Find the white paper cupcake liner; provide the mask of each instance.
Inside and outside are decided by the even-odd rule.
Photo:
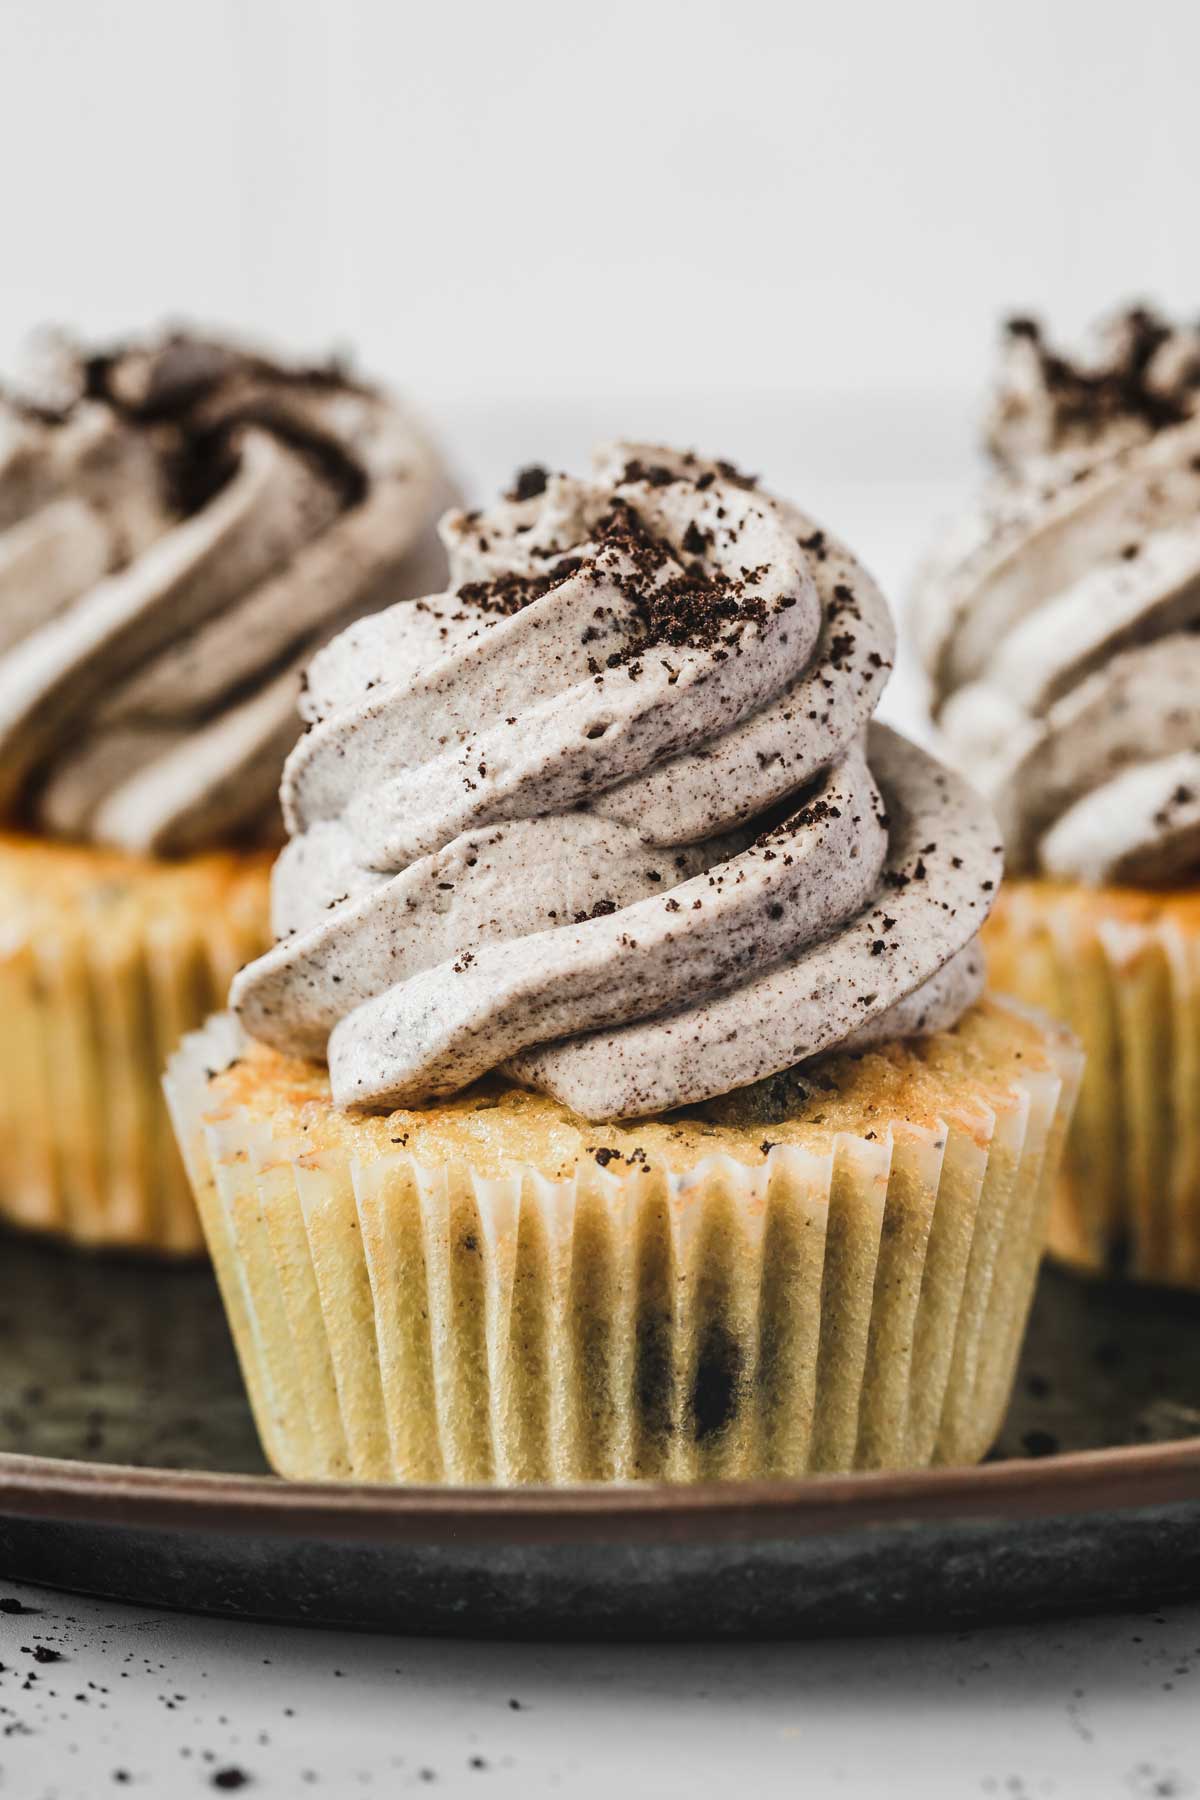
[[[1061,1017],[1079,1037],[1087,1054],[1086,1070],[1051,1215],[1050,1247],[1060,1257],[1093,1270],[1127,1274],[1138,1279],[1200,1288],[1200,905],[1195,896],[1142,896],[1035,882],[1010,884],[985,935],[993,984]]]
[[[654,1168],[615,1173],[585,1158],[567,1179],[550,1180],[529,1166],[486,1177],[460,1161],[429,1168],[402,1147],[361,1157],[336,1137],[320,1147],[305,1130],[273,1135],[269,1106],[230,1103],[210,1079],[246,1049],[237,1024],[223,1016],[186,1040],[172,1061],[166,1085],[265,1449],[278,1472],[293,1478],[416,1483],[548,1483],[767,1476],[977,1460],[993,1442],[1006,1405],[1041,1248],[1051,1181],[1079,1076],[1079,1053],[1065,1035],[1041,1024],[1029,1062],[998,1105],[961,1102],[933,1123],[837,1134],[825,1152],[778,1144],[757,1168],[721,1153],[680,1174]]]
[[[86,890],[90,902],[76,905],[55,881],[54,858],[83,859],[87,852],[50,848],[43,853],[51,878],[44,906],[25,894],[17,905],[0,900],[0,1216],[19,1227],[63,1236],[84,1245],[130,1247],[178,1255],[203,1251],[203,1237],[161,1092],[161,1070],[182,1037],[222,1003],[235,969],[262,948],[266,932],[266,879],[263,871],[259,906],[252,878],[242,876],[231,906],[187,908],[175,890],[167,907],[122,901],[115,929],[103,904],[91,904],[104,885],[101,875]],[[0,865],[13,853],[0,846]]]

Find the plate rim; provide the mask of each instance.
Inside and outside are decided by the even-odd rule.
[[[134,1466],[0,1452],[0,1519],[245,1536],[330,1539],[372,1544],[531,1545],[628,1541],[686,1543],[807,1538],[887,1527],[1128,1513],[1200,1502],[1200,1435],[1163,1444],[1114,1447],[969,1466],[811,1476],[802,1479],[695,1483],[599,1483],[566,1487],[394,1486],[382,1484],[289,1482],[274,1476]]]

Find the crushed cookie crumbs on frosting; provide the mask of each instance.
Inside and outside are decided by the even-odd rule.
[[[431,448],[397,402],[335,362],[292,366],[232,343],[177,331],[104,349],[87,349],[62,336],[46,337],[23,385],[0,392],[0,808],[9,821],[38,832],[145,853],[182,854],[219,842],[270,841],[278,836],[277,788],[284,757],[296,737],[302,666],[321,642],[378,600],[381,584],[392,580],[395,598],[436,580],[441,558],[428,533],[449,489]]]
[[[919,750],[869,722],[894,658],[892,619],[868,574],[836,539],[727,464],[657,447],[621,445],[601,453],[592,480],[524,471],[498,506],[444,521],[454,587],[336,640],[309,672],[313,730],[289,761],[283,796],[292,838],[275,872],[278,946],[235,983],[234,1003],[250,1031],[285,1050],[327,1058],[338,1104],[369,1110],[454,1093],[497,1066],[592,1119],[642,1116],[731,1091],[842,1045],[859,1046],[953,1022],[980,989],[981,886],[998,874],[994,821],[973,795]]]
[[[974,511],[955,525],[921,576],[913,609],[942,727],[956,759],[996,803],[1014,870],[1091,884],[1178,885],[1200,876],[1200,802],[1172,798],[1200,790],[1200,324],[1174,324],[1145,307],[1132,307],[1107,322],[1091,355],[1071,358],[1052,347],[1038,320],[1009,320],[987,441],[1000,470]]]

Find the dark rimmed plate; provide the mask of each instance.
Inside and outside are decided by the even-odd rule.
[[[11,1237],[0,1248],[0,1571],[14,1577],[152,1604],[322,1624],[477,1635],[692,1636],[868,1631],[974,1622],[1200,1595],[1200,1300],[1085,1283],[1056,1270],[1043,1273],[1011,1413],[995,1457],[980,1469],[826,1478],[800,1483],[514,1491],[318,1487],[280,1484],[264,1472],[210,1272],[84,1259]]]

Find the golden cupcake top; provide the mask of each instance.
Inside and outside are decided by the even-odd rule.
[[[264,1123],[284,1155],[291,1144],[317,1168],[325,1157],[350,1157],[367,1165],[381,1157],[435,1168],[464,1165],[478,1178],[500,1177],[516,1167],[533,1168],[550,1180],[567,1179],[590,1167],[624,1180],[665,1172],[682,1178],[711,1171],[710,1158],[725,1156],[754,1169],[788,1149],[828,1157],[843,1132],[889,1151],[895,1135],[943,1133],[948,1119],[983,1148],[991,1141],[997,1119],[1022,1103],[1016,1079],[1057,1078],[1078,1060],[1071,1034],[986,999],[970,1009],[955,1029],[929,1039],[888,1044],[866,1055],[831,1055],[816,1067],[663,1117],[590,1123],[554,1097],[488,1076],[432,1109],[397,1107],[385,1113],[346,1112],[332,1105],[329,1073],[249,1039],[241,1043],[234,1059],[211,1073],[203,1109],[210,1122],[232,1115]],[[214,1042],[213,1062],[225,1061]]]

